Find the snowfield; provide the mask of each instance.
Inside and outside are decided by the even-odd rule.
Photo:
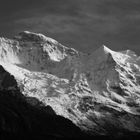
[[[44,106],[50,105],[56,113],[70,120],[83,130],[95,134],[99,134],[103,135],[110,134],[110,130],[113,134],[122,133],[125,131],[136,132],[140,132],[140,58],[133,52],[129,50],[120,52],[116,52],[111,50],[105,46],[100,47],[99,49],[90,54],[85,54],[74,49],[66,47],[55,40],[40,34],[39,34],[26,31],[21,33],[13,39],[0,38],[0,65],[9,73],[14,76],[22,93],[26,97],[34,97],[43,103]]]

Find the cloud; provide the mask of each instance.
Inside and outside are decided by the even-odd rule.
[[[17,20],[13,23],[17,24],[19,26],[25,27],[38,32],[38,31],[43,32],[57,33],[66,32],[72,32],[76,30],[78,26],[74,25],[73,21],[77,19],[74,18],[65,16],[49,15],[48,16],[38,17],[25,18]]]
[[[140,43],[139,37],[140,35],[140,29],[139,25],[140,21],[140,1],[138,0],[94,0],[40,0],[42,1],[31,0],[29,3],[27,0],[25,5],[24,3],[23,9],[20,5],[20,9],[13,11],[11,15],[7,16],[7,20],[3,20],[0,25],[0,30],[8,34],[15,34],[21,31],[26,30],[42,33],[46,35],[54,38],[59,41],[63,44],[77,49],[82,51],[89,52],[96,49],[101,45],[104,44],[115,50],[121,50],[122,48],[126,49],[139,50],[138,47]]]
[[[19,27],[18,30],[28,30],[36,32],[40,32],[48,36],[51,36],[59,40],[68,46],[74,47],[82,51],[89,51],[89,47],[91,49],[99,47],[99,45],[102,45],[105,41],[103,40],[104,36],[104,35],[114,33],[114,34],[118,33],[119,30],[121,25],[119,20],[113,17],[104,16],[96,14],[87,13],[85,13],[78,16],[74,17],[70,15],[61,15],[51,14],[43,16],[41,15],[36,17],[25,18],[19,19],[14,21],[14,24],[18,26],[15,27]]]

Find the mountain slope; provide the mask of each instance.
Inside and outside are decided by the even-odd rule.
[[[85,54],[74,49],[66,47],[56,41],[41,34],[37,34],[26,31],[21,33],[12,40],[3,38],[0,39],[0,65],[15,78],[17,85],[24,97],[33,97],[39,100],[45,106],[51,106],[55,112],[57,114],[67,118],[83,130],[92,134],[108,135],[125,134],[125,132],[140,132],[140,80],[139,82],[140,74],[140,58],[130,51],[115,52],[104,46],[101,47],[91,54]],[[9,85],[5,88],[2,84],[2,82],[5,78],[1,73],[1,89],[13,90],[13,86]],[[36,102],[29,102],[35,107]]]

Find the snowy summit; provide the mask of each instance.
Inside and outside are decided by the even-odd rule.
[[[132,132],[140,132],[140,58],[133,52],[129,50],[120,52],[116,52],[111,50],[104,45],[89,55],[78,51],[72,48],[69,48],[64,46],[55,40],[40,34],[39,34],[26,31],[21,33],[13,39],[0,38],[0,64],[9,74],[13,75],[18,84],[18,86],[22,94],[26,97],[34,97],[40,101],[41,101],[44,106],[50,105],[56,113],[70,120],[84,131],[94,134],[106,135],[110,134],[116,135],[125,132],[123,131]],[[0,88],[4,89],[1,83],[5,79],[0,72],[1,81],[0,79]],[[8,86],[5,90],[13,90],[13,87]]]

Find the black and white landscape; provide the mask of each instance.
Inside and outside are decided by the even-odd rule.
[[[126,1],[122,0],[97,0],[46,0],[12,1],[2,0],[0,7],[0,14],[1,18],[0,27],[0,115],[0,139],[12,138],[23,139],[40,138],[44,139],[79,138],[91,139],[100,138],[133,138],[139,135],[140,131],[140,75],[139,36],[139,18],[140,12],[139,8],[140,4],[138,0],[134,1],[130,0]]]
[[[2,131],[16,133],[22,132],[22,128],[30,132],[34,131],[34,125],[38,126],[40,130],[37,128],[38,133],[41,133],[55,136],[54,130],[56,129],[56,135],[63,137],[67,136],[70,137],[78,137],[83,134],[120,137],[121,136],[136,134],[140,132],[140,66],[140,58],[133,52],[129,50],[118,52],[113,51],[103,45],[97,50],[90,54],[86,54],[64,46],[53,39],[40,34],[25,31],[20,33],[12,39],[0,38],[0,50],[1,80],[0,85],[1,93],[0,98],[1,96],[1,127]],[[66,122],[62,121],[66,118]],[[46,120],[43,122],[42,118]],[[34,123],[35,120],[39,121]]]

